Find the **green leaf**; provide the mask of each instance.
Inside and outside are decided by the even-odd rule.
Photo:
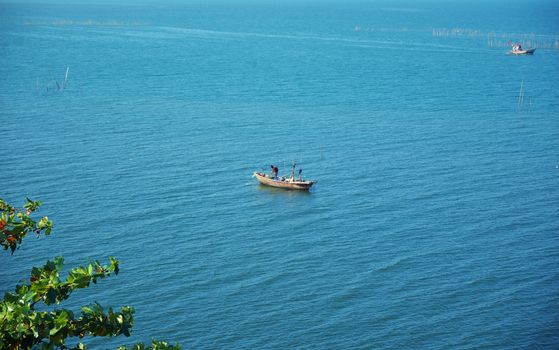
[[[60,328],[56,327],[52,328],[49,332],[50,337],[51,336],[55,335],[59,330],[60,332]]]
[[[69,313],[64,310],[62,310],[58,315],[55,320],[55,324],[58,325],[56,326],[61,328],[65,326],[66,326],[67,323],[69,318]]]
[[[46,293],[44,299],[45,304],[50,305],[56,303],[58,295],[57,291],[53,288],[49,288]]]
[[[118,275],[119,271],[119,261],[112,257],[109,258],[111,262],[111,267],[110,267],[115,273],[115,275]]]
[[[16,325],[16,332],[19,333],[25,333],[26,329],[27,329],[25,325],[21,323],[20,323]]]

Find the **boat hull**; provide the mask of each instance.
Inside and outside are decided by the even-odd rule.
[[[286,180],[282,181],[277,179],[270,178],[264,173],[255,172],[253,175],[262,185],[290,190],[309,190],[315,182],[313,181],[292,181]]]
[[[528,50],[514,50],[510,51],[511,54],[518,55],[533,55],[536,49],[530,49]]]

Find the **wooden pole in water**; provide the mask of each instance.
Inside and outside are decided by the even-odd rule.
[[[63,85],[63,89],[65,89],[67,85],[68,76],[69,72],[69,68],[68,66],[65,74],[65,77]]]
[[[523,94],[524,96],[523,87],[523,79],[521,82],[521,85],[518,98],[518,108],[520,108],[523,102]]]
[[[525,94],[525,91],[523,87],[523,79],[521,85],[522,85],[522,89],[520,90],[522,90],[521,101],[521,105],[523,106]]]

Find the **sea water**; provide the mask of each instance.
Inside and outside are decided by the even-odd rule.
[[[64,5],[0,3],[0,197],[21,206],[27,196],[45,202],[39,213],[54,220],[55,230],[48,238],[29,236],[15,255],[1,254],[0,293],[12,290],[34,267],[63,254],[68,268],[113,256],[121,260],[121,273],[75,293],[62,305],[73,309],[95,301],[107,306],[134,305],[136,321],[132,338],[92,339],[91,348],[108,348],[156,338],[179,342],[187,349],[552,349],[559,347],[559,7],[556,1],[514,1],[498,2],[389,1],[278,3],[269,2],[153,3],[143,2],[93,5],[82,1]],[[250,174],[278,165],[281,176],[289,173],[294,160],[306,178],[319,180],[309,193],[262,188]],[[508,56],[511,41],[538,48],[533,56]]]

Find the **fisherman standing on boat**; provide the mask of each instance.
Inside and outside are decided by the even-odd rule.
[[[299,181],[302,181],[302,168],[300,168],[299,171]]]
[[[272,173],[272,177],[275,179],[277,179],[277,176],[279,171],[278,167],[277,167],[273,165],[271,165]]]

